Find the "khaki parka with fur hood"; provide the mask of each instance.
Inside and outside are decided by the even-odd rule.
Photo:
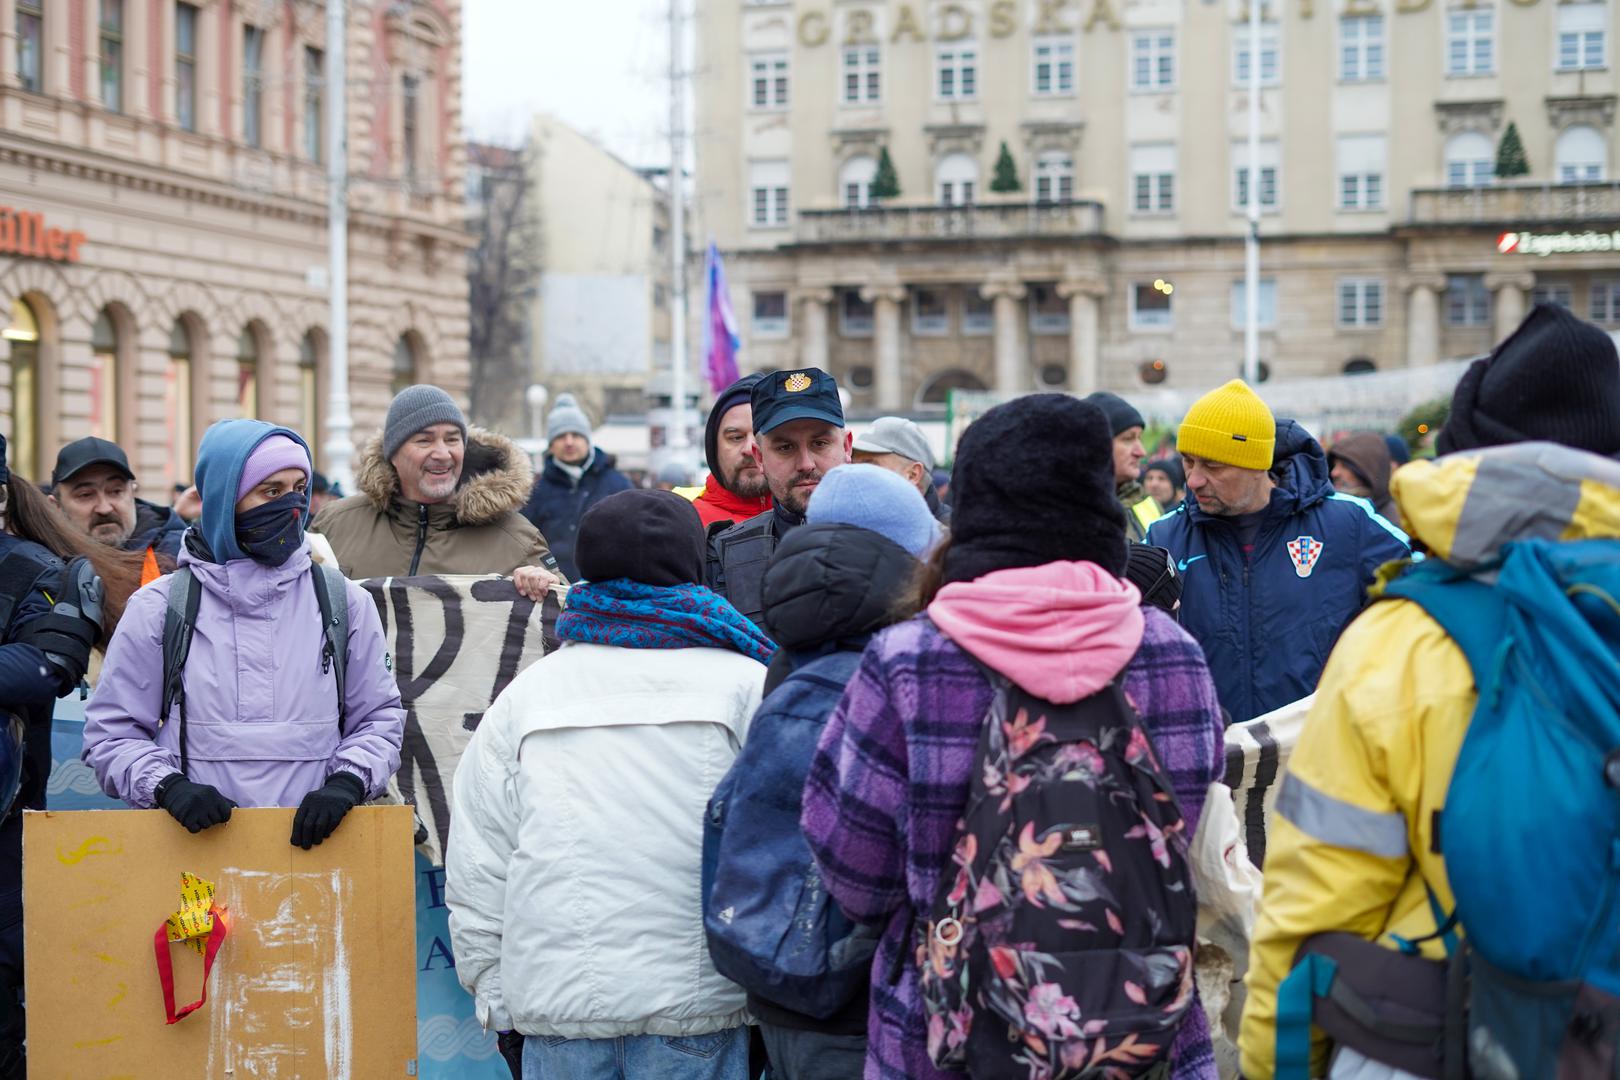
[[[383,457],[380,432],[363,447],[356,462],[356,486],[359,493],[326,506],[311,520],[310,531],[322,534],[331,544],[343,574],[352,579],[391,576],[470,574],[510,574],[518,566],[535,565],[562,576],[543,536],[520,513],[532,487],[532,467],[523,451],[507,437],[474,427],[468,429],[461,481],[452,500],[428,506],[403,498],[394,466]]]

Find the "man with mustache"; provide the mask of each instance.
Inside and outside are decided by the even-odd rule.
[[[851,460],[853,436],[847,429],[834,377],[816,367],[769,372],[753,386],[750,399],[755,443],[751,454],[764,473],[774,504],[771,509],[729,527],[711,526],[706,572],[709,585],[755,623],[763,624],[763,575],[778,542],[790,530],[802,524],[810,496],[828,471]]]
[[[694,507],[706,529],[718,522],[733,522],[749,519],[772,508],[769,482],[754,455],[755,444],[751,394],[764,375],[755,373],[741,378],[719,394],[710,412],[705,431],[705,455],[710,472],[701,495],[694,500]]]
[[[140,488],[124,451],[113,442],[89,436],[67,444],[59,452],[52,476],[51,499],[71,522],[105,545],[135,552],[150,549],[173,558],[178,556],[186,522],[172,509],[135,497]]]

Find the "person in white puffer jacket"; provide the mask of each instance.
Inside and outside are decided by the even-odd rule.
[[[450,929],[459,979],[476,1000],[478,1018],[487,1030],[520,1033],[523,1080],[569,1080],[613,1075],[632,1080],[746,1080],[748,1051],[745,994],[715,970],[707,951],[702,918],[701,851],[705,804],[736,756],[760,699],[772,644],[726,600],[702,586],[703,535],[692,504],[670,492],[633,490],[608,497],[586,512],[578,531],[578,561],[584,582],[573,587],[556,632],[565,645],[518,676],[484,716],[457,770],[446,866]]]

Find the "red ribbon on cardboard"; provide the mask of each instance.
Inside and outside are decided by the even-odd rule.
[[[164,996],[167,1024],[172,1025],[193,1012],[206,1002],[208,979],[217,954],[227,935],[227,926],[221,909],[210,903],[208,910],[213,922],[207,938],[203,959],[203,977],[200,997],[195,1001],[176,1010],[173,970],[170,952],[170,929],[167,921],[159,926],[153,938],[158,972]]]

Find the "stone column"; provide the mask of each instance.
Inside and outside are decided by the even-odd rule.
[[[874,396],[877,407],[885,412],[896,412],[903,407],[903,376],[900,353],[900,306],[906,294],[902,286],[890,284],[863,287],[860,293],[862,301],[874,304]]]
[[[1440,358],[1440,326],[1439,295],[1445,288],[1445,275],[1417,273],[1406,276],[1401,283],[1407,291],[1407,367],[1434,365]]]
[[[801,303],[802,330],[800,339],[801,347],[800,365],[804,367],[815,367],[827,371],[829,364],[829,319],[830,307],[834,300],[833,290],[825,288],[809,288],[798,291],[797,298]]]
[[[1069,388],[1071,392],[1083,395],[1101,389],[1101,365],[1099,336],[1100,316],[1100,301],[1107,291],[1106,283],[1101,278],[1078,278],[1061,281],[1056,288],[1059,296],[1068,299],[1070,311],[1070,343]]]
[[[981,287],[981,296],[993,302],[994,348],[994,388],[998,393],[1015,394],[1030,389],[1026,360],[1020,348],[1019,320],[1022,300],[1028,293],[1024,283],[1010,279],[996,279]]]
[[[124,18],[125,62],[124,87],[124,113],[137,118],[151,117],[151,84],[160,74],[151,70],[151,36],[155,30],[160,32],[161,24],[155,9],[148,10],[160,0],[129,0],[125,5]]]
[[[1486,274],[1484,284],[1493,294],[1493,313],[1494,342],[1500,343],[1517,328],[1527,313],[1529,292],[1534,286],[1534,275],[1527,271]]]

